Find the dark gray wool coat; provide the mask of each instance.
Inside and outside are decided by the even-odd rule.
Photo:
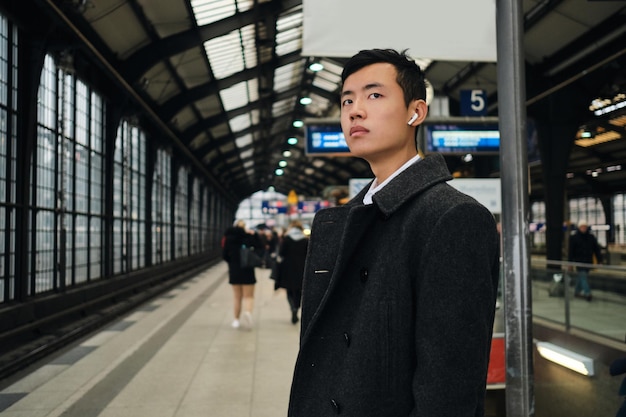
[[[314,219],[305,269],[300,349],[294,373],[288,415],[292,417],[321,417],[338,415],[356,417],[472,417],[484,415],[484,400],[497,288],[499,263],[499,240],[492,214],[472,198],[461,193],[445,182],[452,179],[441,155],[431,155],[414,164],[394,179],[373,197],[374,204],[366,206],[361,203],[367,188],[346,205],[320,211]]]

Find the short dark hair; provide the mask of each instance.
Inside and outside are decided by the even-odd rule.
[[[341,76],[342,84],[352,74],[367,66],[377,63],[391,63],[396,69],[397,75],[396,80],[402,89],[404,94],[405,104],[408,106],[411,101],[415,99],[421,99],[426,100],[426,89],[424,73],[418,65],[406,54],[407,50],[399,52],[393,49],[373,49],[369,50],[362,50],[350,58],[344,66]]]

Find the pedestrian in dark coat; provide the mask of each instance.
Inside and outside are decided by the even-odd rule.
[[[304,276],[300,348],[292,384],[288,417],[318,417],[336,415],[355,417],[475,417],[484,416],[484,401],[499,269],[499,241],[493,216],[484,206],[445,183],[452,178],[441,155],[419,157],[414,140],[417,126],[424,121],[427,112],[423,74],[414,62],[403,54],[388,50],[360,51],[345,65],[343,75],[341,122],[344,135],[354,156],[366,159],[377,178],[346,205],[318,211],[313,221]]]
[[[276,285],[279,287],[286,289],[288,301],[291,309],[292,315],[291,320],[294,325],[299,321],[298,314],[301,304],[301,297],[304,268],[308,245],[308,238],[304,233],[303,225],[298,219],[291,222],[283,238],[279,251],[280,264],[279,269],[280,273]]]
[[[589,226],[586,220],[579,220],[577,227],[577,231],[570,237],[569,246],[568,260],[572,262],[582,263],[592,265],[594,262],[594,255],[597,263],[601,263],[603,259],[600,245],[594,235],[590,233]],[[575,289],[575,296],[584,298],[588,301],[592,301],[592,296],[588,278],[590,267],[585,265],[580,265],[576,267],[577,273],[577,279]]]
[[[242,246],[254,248],[260,248],[262,244],[257,234],[253,231],[246,229],[246,223],[242,220],[238,220],[233,227],[229,227],[224,233],[223,246],[223,258],[228,264],[229,282],[233,289],[234,302],[233,306],[234,310],[234,318],[232,324],[232,328],[240,328],[241,324],[246,329],[252,328],[252,313],[254,301],[254,290],[256,282],[255,271],[254,267],[242,268],[240,252]]]

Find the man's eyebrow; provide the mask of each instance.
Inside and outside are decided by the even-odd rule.
[[[365,85],[362,89],[364,91],[366,91],[375,88],[383,87],[383,84],[376,82]],[[354,93],[350,90],[346,90],[341,93],[341,95],[342,97],[353,94]]]

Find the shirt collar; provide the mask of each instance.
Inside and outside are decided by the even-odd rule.
[[[363,204],[366,205],[372,204],[373,202],[372,198],[374,194],[378,192],[382,189],[394,178],[420,159],[420,155],[416,155],[409,160],[388,177],[386,180],[379,184],[377,179],[375,178],[373,182],[372,182],[368,191],[365,195],[363,199]]]

